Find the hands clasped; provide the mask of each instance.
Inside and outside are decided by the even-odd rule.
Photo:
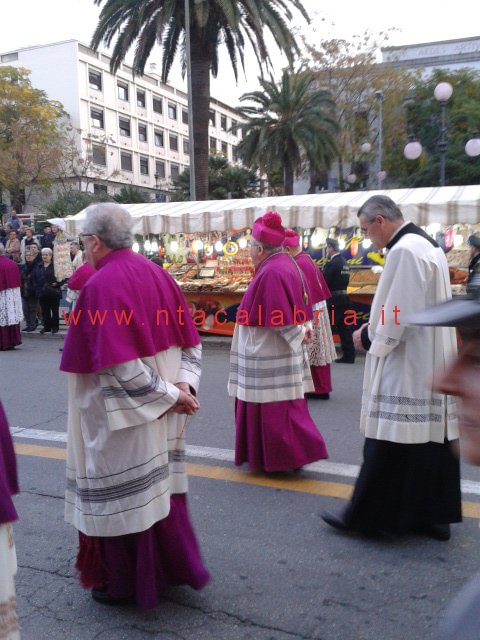
[[[174,385],[180,389],[180,394],[178,398],[176,403],[171,407],[170,411],[181,414],[192,415],[196,413],[200,409],[200,404],[197,399],[194,395],[190,393],[190,389],[188,384],[183,382],[178,384]]]

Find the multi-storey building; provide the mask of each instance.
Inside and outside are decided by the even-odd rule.
[[[389,66],[410,69],[422,68],[427,75],[434,69],[446,69],[453,70],[464,68],[480,70],[480,36],[475,37],[398,46],[393,46],[382,48],[382,62]]]
[[[171,183],[189,164],[188,110],[187,93],[162,82],[155,71],[155,64],[150,64],[150,71],[142,76],[134,76],[129,65],[123,63],[115,74],[110,73],[110,56],[97,52],[74,40],[28,47],[0,55],[0,64],[26,68],[32,72],[30,76],[33,87],[46,91],[49,98],[60,101],[69,115],[73,128],[78,130],[77,145],[83,157],[92,159],[86,173],[83,188],[96,191],[118,192],[122,186],[129,185],[152,191],[152,195],[167,197]],[[241,130],[235,128],[241,117],[235,109],[215,99],[210,100],[210,154],[223,155],[230,161],[236,161],[235,148],[240,139]]]

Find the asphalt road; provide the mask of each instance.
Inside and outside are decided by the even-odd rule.
[[[441,610],[478,567],[480,542],[477,518],[469,517],[454,527],[451,542],[444,543],[417,536],[376,540],[338,534],[320,521],[321,510],[341,508],[345,501],[332,496],[345,494],[353,483],[352,466],[361,462],[362,438],[358,431],[363,358],[353,365],[334,365],[334,391],[329,402],[310,401],[311,411],[329,446],[330,462],[323,470],[303,471],[299,476],[279,474],[267,482],[264,476],[234,469],[230,459],[234,441],[233,401],[227,396],[228,348],[208,343],[204,350],[204,372],[199,395],[203,410],[190,422],[188,442],[192,448],[189,505],[206,564],[212,575],[212,581],[201,593],[182,587],[167,592],[156,609],[145,613],[132,608],[109,608],[95,603],[79,585],[74,568],[77,540],[75,530],[63,523],[64,435],[66,428],[66,379],[58,370],[60,340],[52,336],[27,336],[21,348],[1,355],[2,378],[0,395],[12,428],[29,429],[15,436],[22,493],[15,500],[21,518],[15,526],[19,571],[16,583],[23,640],[119,639],[200,640],[427,640],[433,637]],[[470,493],[464,495],[469,514],[480,515],[479,470],[465,466],[463,477],[473,482]]]

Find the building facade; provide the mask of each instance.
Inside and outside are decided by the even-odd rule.
[[[480,70],[480,36],[468,38],[407,45],[386,47],[381,49],[383,63],[393,67],[400,67],[408,69],[423,69],[427,75],[435,69],[443,69],[455,70],[464,68]]]
[[[78,178],[82,189],[96,192],[105,191],[113,195],[126,185],[132,185],[152,193],[159,200],[167,199],[172,182],[189,164],[188,102],[186,93],[161,81],[152,63],[149,72],[142,76],[134,76],[129,65],[123,63],[115,74],[110,73],[110,56],[96,52],[75,40],[70,40],[51,44],[28,47],[0,55],[0,65],[22,67],[31,70],[30,78],[33,86],[46,92],[49,98],[61,102],[69,116],[78,148],[85,163],[85,175]],[[235,109],[212,98],[210,104],[210,154],[224,156],[231,162],[236,160],[235,148],[240,140],[241,130],[234,127],[242,119]]]

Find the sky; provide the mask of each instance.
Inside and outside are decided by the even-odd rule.
[[[388,41],[389,46],[480,36],[478,21],[473,19],[471,0],[456,0],[454,7],[443,0],[404,0],[390,3],[383,0],[370,0],[342,2],[323,2],[319,0],[302,0],[313,22],[309,27],[302,18],[298,18],[292,22],[292,27],[305,36],[310,43],[329,38],[350,38],[354,35],[361,35],[367,30],[374,34],[390,29],[395,28]],[[88,45],[96,25],[101,7],[95,6],[92,0],[1,0],[0,52],[5,52],[28,46],[75,39]],[[246,65],[248,80],[241,73],[237,86],[226,53],[220,61],[219,79],[212,81],[211,94],[218,99],[235,106],[241,93],[257,89],[258,85],[256,80],[259,74],[253,54],[249,52]],[[172,71],[169,83],[184,89],[178,63]],[[272,57],[278,77],[285,62],[272,47]],[[153,55],[150,62],[160,62]]]

